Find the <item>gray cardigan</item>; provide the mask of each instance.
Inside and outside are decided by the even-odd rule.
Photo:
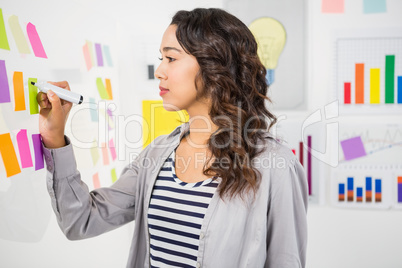
[[[307,183],[302,166],[290,150],[266,133],[266,140],[264,152],[254,159],[253,164],[262,174],[261,184],[253,202],[250,194],[246,198],[221,199],[217,193],[212,198],[204,219],[201,230],[197,266],[223,268],[246,267],[255,268],[262,267],[281,268],[305,266],[307,239],[307,227],[306,214],[308,202]],[[135,228],[127,266],[139,268],[149,267],[149,235],[147,221],[147,213],[153,186],[159,171],[165,160],[178,145],[182,136],[189,130],[189,124],[185,123],[175,129],[171,134],[160,136],[142,151],[137,158],[124,169],[119,179],[110,187],[97,189],[89,192],[87,186],[81,181],[71,144],[59,149],[44,149],[45,158],[47,165],[47,183],[52,205],[60,227],[67,237],[72,240],[83,239],[99,235],[135,220]]]

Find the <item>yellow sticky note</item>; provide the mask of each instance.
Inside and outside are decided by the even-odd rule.
[[[109,96],[101,78],[97,78],[96,80],[96,84],[99,94],[101,98],[101,99],[108,100],[109,98]]]
[[[39,112],[39,106],[36,99],[38,92],[37,87],[31,84],[31,82],[37,82],[37,79],[35,78],[29,78],[28,81],[29,94],[30,112],[31,116],[33,114],[38,114]]]
[[[94,167],[98,161],[100,157],[98,147],[96,145],[96,141],[94,141],[91,149],[90,150],[91,155],[93,163]]]
[[[3,16],[2,10],[0,7],[0,47],[1,49],[10,50],[10,49],[7,37],[4,21]]]
[[[163,106],[163,101],[155,100],[145,100],[142,102],[143,114],[143,147],[146,147],[153,140],[157,137],[161,135],[168,134],[173,131],[176,127],[189,120],[189,117],[186,111],[183,110],[179,111],[166,111]]]
[[[0,151],[6,171],[6,173],[7,177],[8,177],[12,176],[21,172],[21,171],[17,157],[15,151],[11,138],[10,133],[5,133],[7,134],[1,134],[0,137]]]
[[[111,171],[111,176],[112,182],[113,184],[116,180],[117,182],[117,177],[115,168],[114,167]]]

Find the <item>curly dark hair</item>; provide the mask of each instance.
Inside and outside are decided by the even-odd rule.
[[[251,161],[265,149],[257,146],[258,140],[264,141],[263,135],[276,123],[276,117],[265,107],[265,102],[270,100],[267,96],[268,85],[265,77],[266,71],[257,54],[257,44],[253,35],[246,25],[237,18],[222,9],[210,8],[197,8],[191,11],[178,11],[172,18],[171,25],[177,25],[176,36],[178,41],[185,51],[195,57],[198,62],[200,69],[195,81],[198,98],[206,97],[212,100],[209,114],[213,123],[218,126],[218,130],[213,133],[208,141],[208,147],[214,157],[213,164],[211,157],[205,164],[203,174],[209,176],[218,175],[222,180],[218,190],[221,197],[232,197],[239,195],[243,198],[244,194],[252,191],[255,195],[261,180],[261,174],[251,166]],[[202,88],[197,87],[197,81],[201,82]]]

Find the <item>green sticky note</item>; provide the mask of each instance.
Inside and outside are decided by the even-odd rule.
[[[105,99],[105,100],[109,99],[109,96],[106,90],[106,88],[101,78],[97,78],[96,81],[97,88],[100,96],[102,98],[100,99]]]
[[[31,84],[31,82],[37,82],[37,79],[35,78],[29,78],[28,80],[29,94],[30,112],[31,116],[33,114],[38,114],[39,112],[39,108],[36,97],[37,97],[38,91],[37,87]]]
[[[112,184],[113,183],[116,181],[117,181],[117,177],[115,168],[114,167],[111,171]]]
[[[0,48],[3,49],[10,50],[10,49],[9,45],[5,28],[3,16],[2,10],[0,7]]]

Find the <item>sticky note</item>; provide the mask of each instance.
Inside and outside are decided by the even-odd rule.
[[[96,55],[97,59],[97,64],[98,66],[102,66],[104,65],[103,62],[102,49],[101,44],[96,43],[95,46]]]
[[[10,16],[10,17],[8,21],[9,22],[9,26],[13,35],[19,53],[24,54],[30,54],[31,52],[27,41],[23,31],[21,27],[17,16],[15,15]]]
[[[98,122],[99,118],[98,115],[98,107],[96,103],[95,98],[91,98],[90,96],[89,101],[89,107],[91,119],[92,122]]]
[[[0,7],[0,47],[1,49],[10,50],[10,49],[6,32],[3,16],[2,10]]]
[[[44,162],[42,144],[40,134],[33,134],[32,137],[33,145],[34,149],[35,161],[35,170],[43,169],[44,167]]]
[[[366,151],[365,150],[364,145],[360,136],[359,136],[341,141],[341,145],[345,159],[346,160],[350,160],[361,157],[366,155]]]
[[[97,173],[96,172],[93,176],[93,183],[94,189],[100,188],[99,174]]]
[[[39,112],[39,106],[36,98],[38,93],[38,91],[37,87],[31,84],[31,82],[37,82],[37,79],[35,78],[28,78],[29,99],[30,109],[30,114],[38,114]]]
[[[112,111],[108,108],[107,111],[107,117],[108,129],[111,130],[115,128],[115,124],[113,119],[114,119]]]
[[[111,155],[113,161],[116,160],[116,151],[113,139],[112,137],[109,141],[109,148]]]
[[[5,61],[4,60],[0,60],[0,103],[6,103],[10,102],[10,96],[8,78],[5,63]]]
[[[86,43],[87,41],[90,56],[92,65],[93,66],[97,65],[95,63],[95,58],[93,49],[93,45],[92,42],[91,42],[87,40]]]
[[[114,167],[111,171],[111,176],[112,182],[113,184],[116,180],[117,182],[117,177],[115,168]]]
[[[321,12],[324,13],[344,13],[344,0],[322,0],[321,7],[322,7]]]
[[[83,52],[86,65],[88,72],[92,67],[92,63],[91,59],[90,52],[88,45],[88,43],[87,41],[83,47]]]
[[[99,155],[98,147],[97,146],[96,141],[94,141],[90,150],[91,155],[94,167],[98,161],[100,156]]]
[[[10,133],[5,133],[7,134],[1,134],[0,137],[0,151],[3,161],[6,172],[6,176],[9,177],[17,174],[21,172],[21,171],[15,151],[11,138]]]
[[[382,13],[387,12],[386,5],[386,0],[364,0],[363,3],[363,11],[365,14],[376,13]]]
[[[26,110],[25,101],[24,87],[23,80],[23,73],[21,72],[14,72],[13,79],[14,91],[14,95],[15,111],[21,111]]]
[[[107,78],[105,80],[107,95],[108,93],[108,99],[111,100],[113,99],[112,88],[111,84],[111,80]]]
[[[113,65],[112,59],[111,57],[110,50],[109,46],[104,45],[103,47],[103,51],[106,59],[106,61],[109,67],[112,67]]]
[[[33,23],[28,23],[27,26],[27,31],[28,37],[35,55],[36,57],[47,58],[47,56],[44,49],[40,38],[37,32],[35,25],[31,24]]]
[[[109,96],[101,78],[97,78],[96,81],[97,88],[100,96],[102,100],[103,99],[108,100],[109,98]]]
[[[27,135],[27,130],[25,129],[21,129],[16,135],[19,152],[20,155],[21,167],[24,168],[32,167],[33,165],[30,148]]]
[[[189,119],[188,113],[183,110],[175,112],[170,111],[166,111],[163,106],[163,101],[155,100],[145,100],[142,102],[143,116],[143,147],[145,147],[153,140],[157,137],[161,135],[168,134],[174,130],[178,126],[183,122],[187,122]]]
[[[102,143],[101,147],[103,159],[103,165],[109,165],[109,160],[106,144],[104,143]]]

